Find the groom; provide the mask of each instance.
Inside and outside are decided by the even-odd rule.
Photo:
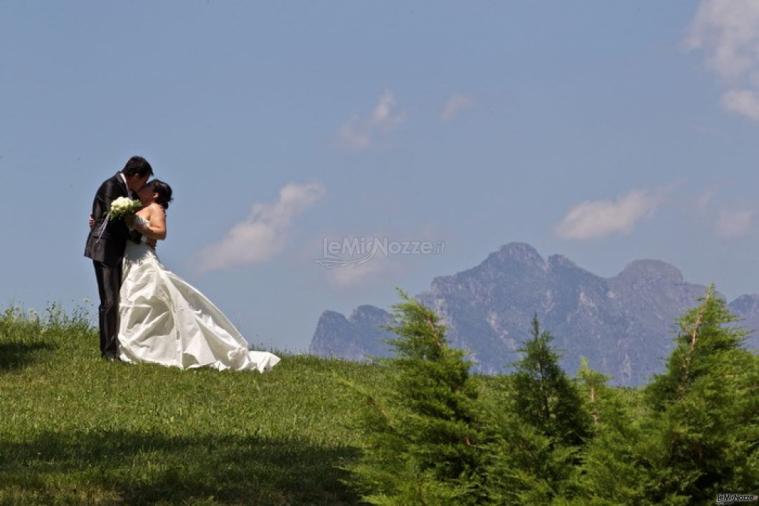
[[[141,235],[129,230],[123,220],[110,221],[104,225],[112,201],[119,197],[128,197],[137,199],[137,193],[153,174],[152,166],[143,157],[133,156],[126,163],[122,170],[102,183],[94,198],[90,220],[90,231],[87,239],[84,256],[92,259],[96,275],[100,300],[99,311],[100,346],[101,356],[108,361],[118,361],[118,329],[119,295],[122,279],[122,263],[127,240],[140,241]]]

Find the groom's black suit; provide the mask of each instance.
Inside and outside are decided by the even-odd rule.
[[[87,239],[84,255],[93,260],[98,286],[100,301],[99,311],[100,345],[101,354],[105,357],[114,357],[118,355],[118,313],[119,293],[122,281],[122,263],[127,240],[131,239],[140,242],[140,233],[131,232],[122,219],[111,220],[102,228],[112,201],[119,197],[129,197],[128,187],[119,172],[101,184],[95,196],[92,207],[92,215],[96,224],[91,229]]]

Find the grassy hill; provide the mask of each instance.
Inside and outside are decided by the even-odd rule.
[[[432,311],[408,300],[404,305],[396,375],[382,367],[282,354],[283,360],[269,374],[191,370],[105,362],[99,357],[97,332],[81,312],[68,316],[52,306],[43,319],[11,308],[0,314],[0,504],[257,504],[360,504],[354,483],[362,483],[366,499],[433,504],[440,498],[468,499],[471,504],[706,504],[724,490],[751,493],[757,477],[757,358],[740,347],[741,332],[722,325],[733,320],[721,298],[709,297],[686,314],[666,374],[656,377],[645,390],[604,387],[603,380],[590,370],[571,389],[560,370],[550,372],[557,361],[549,347],[537,349],[538,329],[515,375],[495,377],[468,376],[460,356],[449,349]],[[584,429],[579,443],[563,441],[562,436]],[[573,420],[571,427],[554,429],[554,422]],[[361,415],[369,430],[359,431]],[[373,397],[368,405],[359,390]]]
[[[344,481],[348,475],[340,467],[358,458],[361,442],[353,426],[359,397],[341,383],[340,377],[368,386],[383,381],[383,371],[378,367],[299,356],[287,356],[268,374],[196,370],[186,371],[158,366],[108,363],[99,358],[97,333],[80,313],[69,317],[53,307],[41,320],[10,309],[0,316],[0,504],[358,504],[358,496]]]

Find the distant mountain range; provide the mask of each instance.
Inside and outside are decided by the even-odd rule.
[[[467,350],[476,370],[485,373],[506,372],[519,356],[517,349],[528,336],[532,316],[537,313],[543,327],[554,335],[554,346],[562,353],[561,366],[573,376],[579,366],[580,356],[587,357],[592,368],[611,376],[613,384],[633,386],[647,382],[652,374],[662,371],[665,359],[672,349],[677,328],[676,320],[683,312],[697,304],[707,287],[686,282],[678,268],[658,260],[636,260],[613,278],[600,277],[579,267],[566,257],[554,255],[544,259],[530,244],[510,243],[491,254],[476,267],[448,276],[436,277],[432,282],[431,289],[416,296],[417,300],[434,309],[448,327],[447,338],[452,345]],[[379,326],[392,322],[392,314],[372,305],[360,305],[347,317],[335,311],[324,311],[319,320],[310,347],[310,352],[317,355],[363,360],[371,356],[387,356],[391,352],[384,340],[395,336]],[[741,326],[759,331],[759,294],[740,296],[729,304],[731,310],[742,319]],[[759,350],[759,340],[755,334],[747,338],[747,347]]]

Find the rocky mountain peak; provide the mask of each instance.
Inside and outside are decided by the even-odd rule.
[[[759,313],[759,294],[747,294],[739,297],[729,304],[732,309],[746,315]]]
[[[508,264],[517,264],[543,270],[546,268],[546,262],[536,249],[529,244],[517,242],[513,242],[504,245],[498,250],[487,257],[483,264],[499,265]]]
[[[382,309],[372,305],[363,304],[356,307],[351,313],[349,317],[349,320],[354,323],[372,323],[387,320],[388,313]]]
[[[530,244],[508,243],[492,253],[480,265],[449,275],[433,279],[431,290],[416,297],[439,314],[447,329],[446,336],[452,345],[464,350],[478,372],[489,373],[506,372],[519,355],[518,348],[529,336],[529,325],[534,314],[539,314],[542,326],[554,335],[556,347],[562,352],[561,365],[571,375],[575,374],[581,357],[587,357],[591,367],[612,377],[612,384],[639,385],[663,369],[665,359],[672,350],[676,318],[698,303],[705,290],[704,286],[687,282],[676,267],[659,260],[635,260],[615,277],[605,278],[585,270],[561,255],[551,255],[546,261]],[[385,340],[394,336],[381,326],[391,321],[391,314],[377,307],[360,305],[348,317],[326,310],[320,319],[311,344],[311,353],[354,359],[391,354]],[[759,329],[759,295],[748,295],[737,299],[729,306],[742,320],[739,325],[747,329]],[[747,347],[759,349],[759,337],[754,333],[746,342]]]
[[[568,258],[562,255],[555,254],[548,257],[548,265],[552,268],[579,268],[575,263]]]
[[[673,283],[680,283],[685,281],[681,271],[674,266],[663,261],[650,259],[636,260],[628,264],[625,268],[617,277],[620,280],[639,280],[648,282]]]

